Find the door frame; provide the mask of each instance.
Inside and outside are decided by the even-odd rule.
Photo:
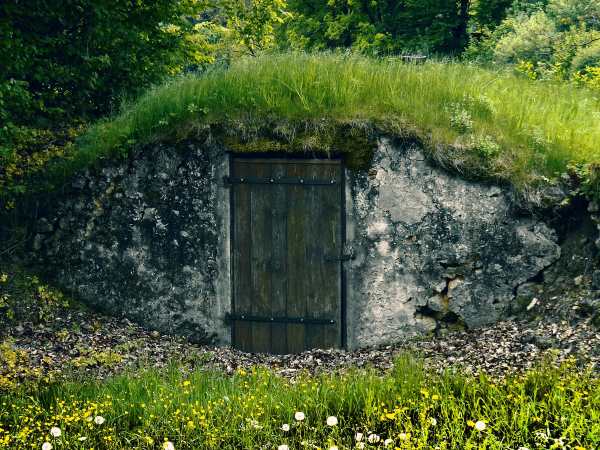
[[[335,160],[340,161],[341,180],[340,191],[340,200],[341,253],[345,251],[347,243],[346,187],[346,167],[342,156],[335,154],[331,156],[315,154],[309,155],[292,155],[284,153],[271,152],[239,153],[228,151],[228,172],[230,177],[233,173],[234,159],[252,159],[268,161],[276,159],[302,162],[302,161]],[[233,186],[229,186],[229,219],[230,234],[229,241],[230,275],[230,301],[229,310],[233,312],[235,303],[235,273],[234,260],[235,230],[234,221],[235,207]],[[348,349],[347,342],[347,275],[344,261],[340,260],[340,335],[341,349]],[[235,345],[235,322],[230,323],[231,346]]]

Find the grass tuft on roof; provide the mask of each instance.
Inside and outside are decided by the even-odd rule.
[[[315,54],[287,53],[236,60],[227,68],[214,69],[202,75],[189,75],[152,89],[113,118],[94,124],[80,140],[77,153],[69,163],[71,168],[86,166],[100,159],[126,154],[133,148],[159,140],[188,138],[196,130],[213,126],[228,130],[278,128],[288,130],[282,135],[295,136],[297,123],[318,133],[320,123],[352,125],[369,123],[387,133],[415,137],[438,160],[474,176],[507,181],[519,188],[525,188],[540,181],[555,178],[571,164],[587,165],[600,163],[600,93],[565,84],[531,81],[504,71],[493,71],[465,63],[433,61],[418,65],[405,63],[395,58],[377,59],[351,54],[319,53]]]

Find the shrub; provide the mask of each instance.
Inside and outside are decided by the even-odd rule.
[[[574,25],[581,24],[594,28],[600,28],[600,3],[596,0],[550,0],[546,9],[548,13],[561,28],[566,29]]]
[[[523,60],[530,61],[548,61],[551,59],[554,41],[557,39],[557,31],[554,23],[544,12],[540,11],[530,16],[520,16],[514,19],[513,26],[513,31],[500,38],[494,49],[494,56],[498,61],[503,62],[515,63]]]
[[[581,48],[576,54],[572,62],[572,71],[576,73],[579,72],[584,72],[589,68],[596,67],[600,67],[600,40],[594,42],[590,45],[586,47]]]

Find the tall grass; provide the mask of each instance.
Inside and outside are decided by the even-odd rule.
[[[314,377],[302,376],[292,382],[261,369],[247,373],[239,369],[234,376],[198,371],[191,373],[174,366],[169,372],[144,371],[98,383],[64,383],[34,394],[16,393],[0,396],[0,447],[11,448],[40,448],[44,440],[52,443],[54,449],[98,448],[103,449],[139,448],[156,449],[167,439],[178,449],[273,449],[285,444],[292,448],[363,448],[384,448],[384,440],[394,441],[387,448],[414,449],[481,449],[554,448],[591,450],[600,446],[600,388],[597,378],[568,364],[561,368],[543,367],[526,375],[497,380],[451,373],[437,374],[427,371],[410,357],[402,357],[396,362],[393,372],[383,375],[365,370]],[[49,432],[51,427],[59,427],[62,436],[54,439]],[[331,416],[337,417],[337,424],[325,422]],[[304,413],[304,419],[296,415],[296,411]],[[364,435],[357,441],[357,433]],[[288,423],[289,430],[281,428]]]
[[[356,55],[290,53],[237,60],[227,69],[218,69],[200,76],[188,76],[151,90],[112,119],[95,125],[83,137],[73,164],[80,166],[114,153],[125,152],[135,144],[151,142],[167,134],[185,137],[197,126],[238,123],[258,124],[281,120],[291,122],[327,119],[340,122],[369,121],[386,125],[387,129],[415,133],[431,151],[452,163],[453,159],[472,158],[488,175],[507,179],[518,185],[533,181],[540,176],[551,177],[564,170],[570,162],[587,163],[600,161],[600,99],[597,93],[567,85],[535,82],[508,73],[496,72],[457,62],[431,62],[421,65],[407,64],[395,59],[373,59]]]

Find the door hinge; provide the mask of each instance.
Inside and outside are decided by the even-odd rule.
[[[353,260],[355,259],[355,257],[354,253],[345,253],[340,255],[334,256],[326,255],[324,258],[325,261],[330,262],[341,262]]]
[[[223,181],[225,186],[229,186],[239,184],[283,184],[287,185],[326,186],[333,186],[340,182],[336,179],[315,179],[299,177],[258,177],[252,176],[238,177],[224,176]]]
[[[225,316],[225,320],[229,322],[232,321],[263,322],[270,323],[287,323],[310,324],[332,325],[337,322],[333,319],[306,318],[302,317],[285,317],[263,316],[240,314],[227,313]]]

